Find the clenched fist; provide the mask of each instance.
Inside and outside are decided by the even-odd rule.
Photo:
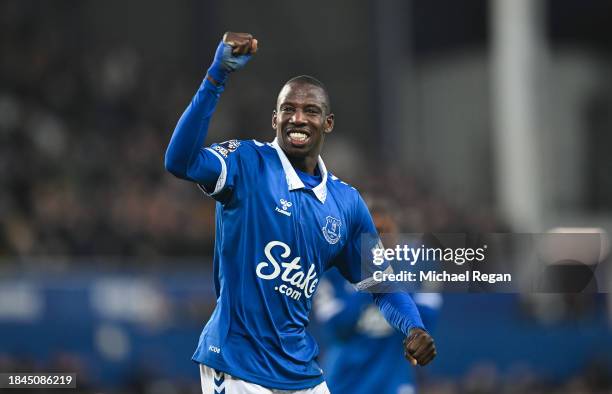
[[[229,74],[241,68],[246,64],[253,54],[257,53],[258,45],[258,41],[250,33],[244,33],[226,32],[223,37],[217,48],[213,62],[207,73],[208,78],[214,85],[223,85],[226,81]]]
[[[232,54],[237,56],[238,55],[245,55],[249,54],[251,55],[257,53],[258,44],[258,40],[254,38],[251,34],[247,33],[226,32],[223,37],[222,42],[229,45],[232,49]]]
[[[437,353],[433,338],[425,331],[419,328],[415,328],[410,331],[410,335],[403,340],[404,348],[404,354],[407,360],[409,360],[415,367],[417,364],[423,366],[433,360]]]

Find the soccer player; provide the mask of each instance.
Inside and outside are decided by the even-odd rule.
[[[416,386],[414,370],[407,365],[402,366],[403,355],[397,345],[402,342],[402,336],[388,324],[368,294],[358,292],[345,281],[335,268],[327,271],[321,281],[314,299],[314,312],[320,333],[326,346],[325,356],[322,361],[329,389],[335,394],[415,394]],[[385,234],[385,241],[390,241],[390,245],[397,244],[398,226],[384,200],[378,199],[369,201],[368,206],[377,230],[379,234]],[[443,297],[437,293],[417,293],[414,299],[423,321],[429,330],[433,329]]]
[[[177,124],[166,152],[165,165],[168,171],[181,178],[197,183],[202,191],[216,200],[216,235],[213,267],[217,300],[216,308],[202,332],[193,360],[200,364],[202,392],[271,393],[275,390],[316,394],[329,392],[317,361],[318,347],[306,330],[313,295],[323,272],[334,265],[346,279],[362,288],[371,281],[361,276],[361,234],[374,234],[376,230],[366,206],[356,190],[328,172],[320,155],[325,136],[333,131],[334,121],[329,97],[323,83],[307,75],[293,78],[282,87],[271,119],[277,137],[270,143],[233,140],[203,148],[209,122],[230,74],[243,67],[257,50],[257,41],[251,34],[227,32],[219,44],[212,63],[203,82]],[[425,365],[437,354],[433,340],[425,329],[412,298],[404,293],[375,293],[374,300],[387,320],[408,338],[405,345],[406,356],[414,363]]]

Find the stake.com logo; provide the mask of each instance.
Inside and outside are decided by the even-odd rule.
[[[302,293],[307,298],[311,297],[316,289],[318,281],[315,265],[311,263],[306,274],[302,269],[302,266],[299,264],[301,257],[296,257],[290,262],[278,262],[271,253],[274,248],[280,248],[282,252],[279,257],[288,258],[291,254],[291,250],[288,245],[280,241],[271,241],[266,246],[264,250],[265,255],[268,260],[259,263],[256,268],[256,273],[259,278],[267,280],[271,280],[276,279],[280,274],[282,281],[288,283],[275,287],[275,290],[295,300],[300,300]],[[268,274],[262,271],[272,269]],[[281,267],[284,269],[281,275]],[[288,284],[294,287],[287,286]]]

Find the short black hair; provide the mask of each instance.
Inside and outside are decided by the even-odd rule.
[[[288,80],[284,85],[285,86],[292,83],[305,84],[309,84],[320,88],[324,95],[327,113],[331,113],[331,103],[327,89],[325,85],[321,81],[314,77],[309,75],[299,75]]]

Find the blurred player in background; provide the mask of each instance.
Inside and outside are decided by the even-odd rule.
[[[318,347],[306,329],[314,292],[324,271],[334,266],[352,283],[364,285],[373,282],[361,276],[361,234],[375,234],[376,230],[366,206],[356,190],[328,172],[319,155],[326,135],[332,132],[334,119],[328,94],[322,83],[309,76],[296,77],[287,82],[280,91],[272,117],[276,138],[272,143],[233,140],[203,148],[210,120],[230,73],[243,67],[257,50],[258,41],[247,33],[226,33],[202,84],[177,124],[166,153],[166,169],[178,177],[197,183],[202,190],[216,200],[216,240],[213,266],[218,304],[202,333],[193,360],[199,363],[203,392],[271,393],[273,389],[304,393],[328,393],[322,371],[317,361]],[[407,338],[404,351],[411,362],[426,365],[437,354],[432,339],[425,329],[413,300],[405,293],[372,294],[375,301],[387,320]],[[371,250],[375,244],[363,246],[370,255],[363,257],[372,261]]]
[[[323,364],[328,386],[333,394],[412,394],[416,392],[415,372],[412,367],[403,362],[403,353],[397,348],[403,339],[403,335],[390,326],[381,314],[369,295],[358,292],[333,268],[327,272],[322,279],[315,297],[314,311],[321,335],[327,346]],[[390,212],[394,211],[384,199],[367,199],[369,208],[378,233],[385,236],[385,243],[397,244],[398,226]],[[439,293],[419,293],[414,295],[414,299],[426,328],[432,331],[443,299]]]

